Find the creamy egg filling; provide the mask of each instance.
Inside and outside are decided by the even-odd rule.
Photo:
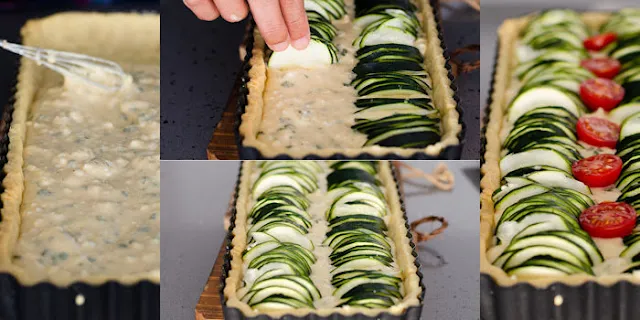
[[[20,235],[13,253],[12,263],[24,270],[30,276],[37,279],[55,278],[76,280],[92,276],[115,278],[125,275],[159,274],[159,250],[160,224],[159,123],[159,66],[132,65],[125,68],[131,75],[119,93],[108,93],[68,77],[64,83],[51,83],[37,95],[28,118],[24,155],[24,175],[25,187],[21,209]]]

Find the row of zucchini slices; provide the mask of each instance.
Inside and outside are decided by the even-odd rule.
[[[640,9],[628,9],[620,12],[602,27],[602,32],[609,32],[617,34],[617,41],[603,50],[611,57],[619,61],[621,65],[620,73],[612,79],[624,88],[625,94],[622,105],[616,108],[616,113],[621,121],[619,142],[616,147],[616,152],[623,162],[621,173],[616,186],[622,193],[618,200],[628,203],[640,214]],[[634,259],[629,271],[640,271],[640,230],[636,229],[632,234],[624,238],[624,243],[627,248],[620,256]]]
[[[355,77],[351,84],[357,92],[358,96],[356,103],[355,124],[352,128],[368,136],[365,146],[376,145],[391,147],[414,148],[423,148],[439,141],[441,134],[440,115],[431,98],[432,90],[429,75],[425,70],[423,53],[415,46],[420,34],[421,26],[416,14],[417,8],[409,1],[395,1],[383,0],[365,1],[356,1],[356,19],[354,24],[361,31],[353,44],[357,50],[356,55],[358,62],[353,70]]]
[[[315,161],[267,161],[259,164],[260,173],[252,188],[253,197],[256,201],[248,217],[247,248],[243,253],[243,259],[246,266],[243,301],[254,309],[262,311],[307,308],[314,308],[314,303],[322,297],[311,277],[312,267],[317,259],[314,254],[314,245],[308,235],[314,221],[308,211],[311,204],[308,195],[319,190],[319,181],[324,175],[324,169]],[[384,196],[376,180],[377,162],[334,162],[327,178],[328,191],[319,191],[326,192],[331,204],[325,214],[329,227],[322,245],[330,247],[331,283],[334,289],[333,295],[338,301],[337,307],[346,306],[365,308],[384,308],[393,305],[401,298],[401,278],[394,262],[392,244],[386,236],[387,225],[384,218],[388,211]]]
[[[351,84],[357,92],[358,98],[356,102],[355,123],[352,128],[368,136],[364,146],[374,145],[409,148],[423,148],[439,141],[441,134],[441,115],[431,99],[431,86],[429,76],[425,70],[423,53],[416,47],[416,41],[419,37],[421,26],[415,12],[417,8],[411,1],[393,0],[382,0],[362,1],[355,1],[356,19],[353,26],[362,30],[352,45],[357,49],[355,54],[358,62],[353,70],[355,77]],[[304,0],[312,35],[309,47],[301,52],[291,48],[281,52],[274,52],[269,58],[269,66],[274,68],[291,67],[310,67],[338,63],[340,54],[337,47],[332,42],[338,31],[332,22],[343,17],[347,13],[344,0]]]
[[[372,308],[387,308],[396,304],[402,297],[400,272],[394,262],[392,244],[387,235],[387,221],[388,209],[383,192],[378,185],[376,162],[340,162],[332,165],[333,170],[327,177],[329,196],[333,202],[326,215],[329,227],[325,242],[332,250],[330,257],[332,265],[332,284],[335,288],[334,295],[340,298],[340,306]]]
[[[507,274],[519,276],[558,275],[580,273],[594,275],[593,266],[605,260],[592,238],[593,234],[585,222],[596,204],[592,199],[590,186],[596,186],[579,174],[580,168],[585,163],[580,151],[585,148],[577,141],[583,137],[579,127],[590,107],[584,96],[583,84],[597,77],[581,65],[591,56],[584,44],[591,33],[578,14],[569,10],[547,10],[533,18],[522,34],[517,52],[519,63],[514,72],[521,85],[508,107],[505,122],[510,131],[503,140],[503,153],[500,162],[502,185],[493,194],[494,205],[499,218],[496,224],[496,246],[490,255],[494,265],[503,268]],[[636,32],[630,38],[632,42],[618,41],[612,52],[624,51],[626,46],[635,46],[635,59],[624,66],[638,69],[638,10],[632,12],[619,12],[602,30],[626,24],[624,15],[631,15]],[[640,140],[636,137],[625,140],[626,132],[638,132],[632,116],[628,119],[621,118],[622,132],[618,150],[626,150]],[[628,116],[629,110],[638,108],[637,91],[629,90],[622,105],[612,111],[609,118]],[[626,249],[621,256],[639,260],[640,245],[637,234],[625,238]],[[618,201],[637,205],[637,179],[634,185],[624,190]],[[626,161],[626,170],[636,171],[638,166]],[[635,262],[623,272],[638,270],[639,264]],[[634,210],[628,205],[622,205],[624,210]],[[635,227],[635,211],[631,227]]]
[[[312,218],[308,211],[310,204],[308,195],[318,189],[317,173],[323,169],[314,161],[295,162],[273,161],[260,163],[260,174],[252,188],[253,197],[256,201],[248,216],[247,239],[247,247],[243,253],[243,260],[246,266],[245,285],[246,291],[242,300],[255,310],[276,310],[302,308],[313,308],[315,300],[320,299],[320,293],[310,277],[311,267],[316,261],[313,243],[307,236],[312,225]]]

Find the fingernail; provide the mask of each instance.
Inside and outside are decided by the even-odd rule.
[[[309,37],[304,37],[293,41],[292,45],[295,49],[299,50],[303,50],[304,49],[308,46],[310,39]]]
[[[273,51],[283,51],[287,49],[289,45],[290,44],[286,41],[279,43],[271,46],[271,47]]]
[[[237,22],[241,20],[239,16],[235,14],[231,14],[230,16],[230,20],[233,22]]]

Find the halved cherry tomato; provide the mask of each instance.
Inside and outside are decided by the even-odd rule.
[[[623,100],[625,92],[623,87],[611,80],[602,78],[597,78],[595,79],[588,79],[583,82],[580,87],[580,96],[583,102],[591,109],[595,111],[599,108],[603,108],[606,112],[614,108]]]
[[[617,34],[610,32],[602,34],[593,36],[586,39],[583,42],[584,47],[589,50],[596,51],[600,51],[609,44],[617,40]]]
[[[610,58],[603,57],[601,58],[592,58],[581,61],[581,66],[589,70],[598,77],[610,79],[614,78],[620,71],[622,65],[617,60]]]
[[[578,121],[576,127],[577,135],[580,140],[597,147],[605,147],[615,149],[620,133],[620,127],[615,123],[605,119],[592,116],[583,116]]]
[[[606,187],[615,183],[619,176],[620,175],[623,163],[620,157],[612,154],[599,154],[575,162],[572,166],[572,171],[575,178],[584,183],[590,187]]]
[[[579,221],[582,228],[593,237],[606,238],[624,237],[631,234],[636,225],[637,214],[632,206],[624,202],[603,202],[587,209],[579,216]]]

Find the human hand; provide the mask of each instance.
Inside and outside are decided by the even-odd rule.
[[[212,21],[220,17],[229,22],[237,22],[243,20],[248,14],[250,8],[257,26],[268,46],[275,51],[283,51],[290,45],[299,50],[306,48],[310,40],[310,31],[303,0],[248,0],[248,5],[246,0],[183,0],[186,6],[201,20]]]

